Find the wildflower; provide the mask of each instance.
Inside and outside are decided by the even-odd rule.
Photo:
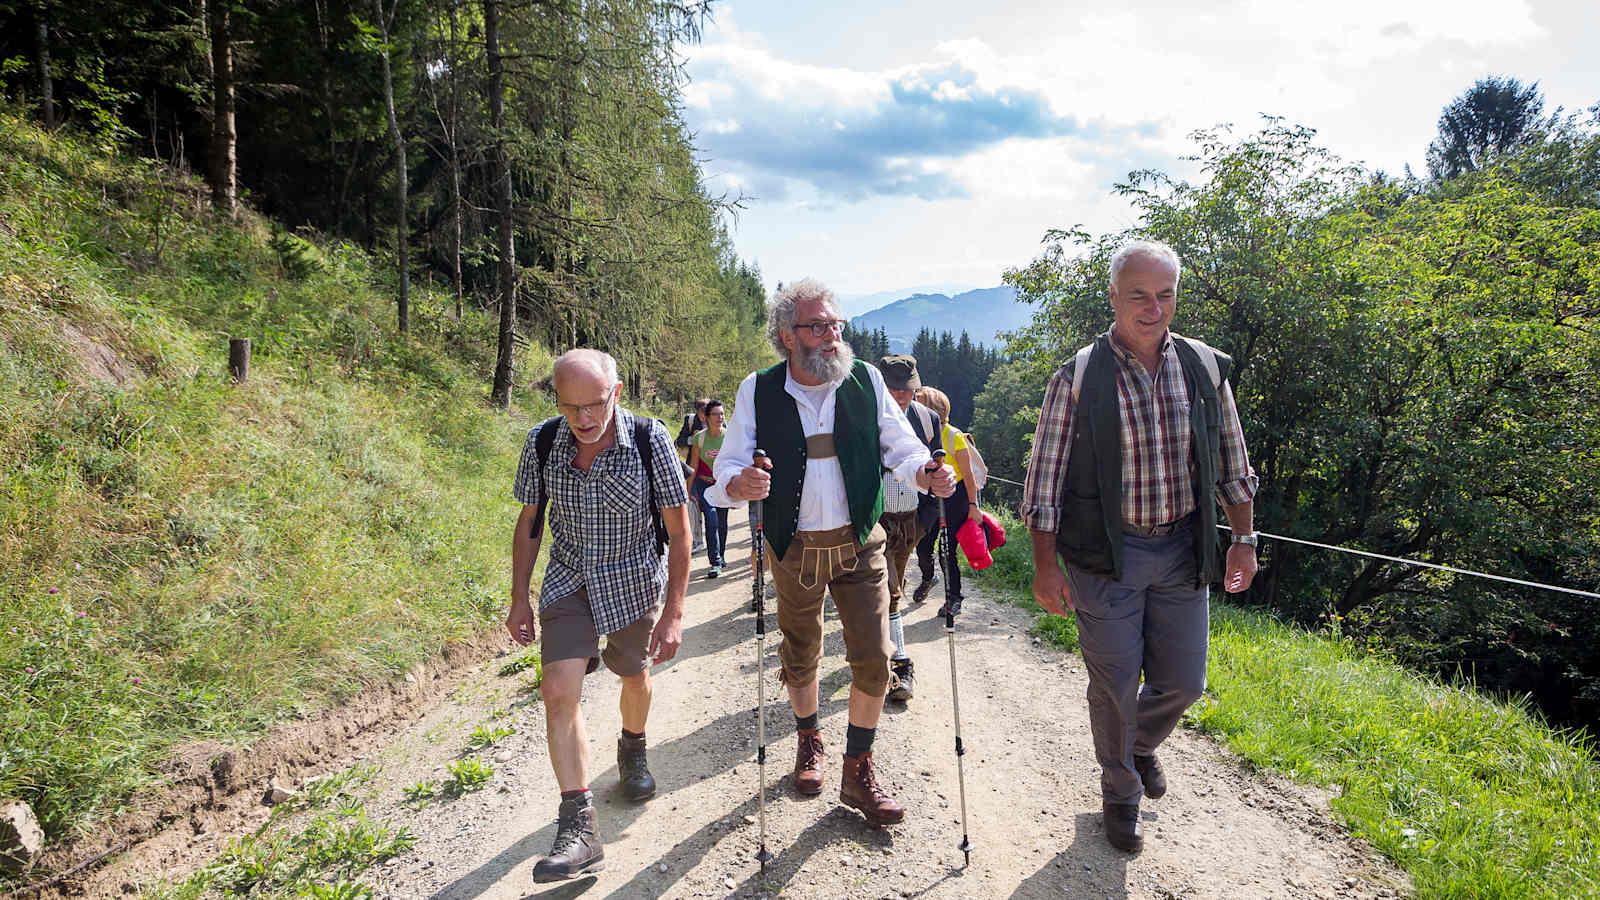
[[[24,671],[28,674],[33,674],[35,670],[30,666],[26,666]]]
[[[137,676],[133,676],[131,680],[133,684],[137,685],[141,683],[141,679]]]
[[[86,617],[86,612],[81,610],[76,613],[76,618],[82,618]]]
[[[53,595],[58,593],[58,588],[54,587],[50,587],[46,593]]]

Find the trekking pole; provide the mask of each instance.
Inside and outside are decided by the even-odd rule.
[[[973,846],[969,838],[964,781],[963,760],[965,749],[961,735],[955,652],[955,616],[960,610],[960,598],[952,598],[952,569],[959,563],[954,559],[946,510],[946,501],[942,496],[939,500],[940,516],[937,553],[945,570],[945,602],[938,613],[945,621],[952,685],[952,701],[961,816],[963,835],[958,848],[964,855],[964,866],[969,865]],[[942,449],[933,451],[933,466],[942,465],[946,454]]]
[[[764,663],[764,640],[766,631],[764,609],[765,588],[764,581],[764,500],[751,500],[753,522],[752,547],[756,556],[753,589],[753,606],[756,612],[755,631],[757,642],[758,674],[757,686],[758,702],[758,753],[759,849],[756,856],[764,877],[766,864],[772,857],[766,846],[765,777],[766,747],[764,725],[765,718]],[[771,468],[767,455],[759,448],[754,451],[752,465],[765,470]]]

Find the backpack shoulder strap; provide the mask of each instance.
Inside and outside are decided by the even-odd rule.
[[[1206,369],[1214,390],[1220,389],[1220,385],[1228,376],[1232,361],[1228,355],[1220,352],[1199,340],[1179,335],[1174,332],[1173,338],[1187,343]]]
[[[1080,349],[1076,354],[1073,361],[1073,371],[1071,387],[1071,395],[1074,405],[1077,405],[1081,390],[1084,375],[1094,344],[1092,343]]]
[[[641,461],[646,486],[649,498],[649,506],[655,531],[658,557],[664,552],[667,542],[667,536],[663,518],[655,492],[652,466],[654,450],[653,443],[653,420],[637,415],[634,419],[633,434],[637,452]]]
[[[536,541],[542,536],[549,499],[549,495],[544,476],[545,468],[553,446],[561,418],[558,416],[548,419],[540,425],[535,437],[535,446],[537,465],[537,475],[540,487],[540,502],[531,527],[530,536]]]

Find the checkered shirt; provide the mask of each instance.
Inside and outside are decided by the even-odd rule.
[[[1137,526],[1152,526],[1176,521],[1194,510],[1192,431],[1189,425],[1190,401],[1170,331],[1163,346],[1161,363],[1153,378],[1133,352],[1111,339],[1115,352],[1121,428],[1122,484],[1122,519]],[[1060,495],[1068,459],[1075,412],[1071,392],[1075,359],[1060,368],[1049,380],[1040,413],[1019,513],[1029,529],[1052,533],[1059,529]],[[1250,465],[1231,386],[1225,381],[1219,388],[1221,424],[1219,473],[1214,495],[1219,503],[1232,506],[1253,499],[1259,480]]]
[[[551,553],[540,591],[540,610],[586,586],[597,633],[607,634],[628,626],[656,606],[667,580],[665,559],[656,554],[656,538],[642,463],[634,444],[634,414],[619,406],[615,413],[615,444],[599,453],[587,474],[571,464],[577,445],[567,422],[561,419],[545,468],[543,483],[550,492],[546,538]],[[663,510],[688,503],[680,463],[664,425],[652,421],[652,480],[658,504]],[[534,506],[541,501],[541,480],[537,475],[536,426],[527,437],[512,490],[516,500]]]
[[[890,470],[882,473],[882,486],[884,497],[884,513],[902,513],[914,511],[918,508],[920,491],[913,485],[909,485],[902,481]]]

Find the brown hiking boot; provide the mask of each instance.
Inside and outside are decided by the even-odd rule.
[[[818,729],[799,729],[797,733],[798,742],[793,781],[796,792],[804,796],[815,796],[821,793],[823,786],[823,774],[821,769],[824,747]]]
[[[559,808],[557,830],[550,855],[538,861],[533,870],[533,882],[560,881],[603,869],[604,848],[597,834],[595,809],[591,801],[580,799],[562,800]]]
[[[871,825],[884,825],[898,823],[904,818],[904,809],[883,791],[876,782],[871,751],[857,756],[844,756],[840,798],[841,802],[860,811]]]
[[[645,738],[635,740],[624,735],[619,737],[618,746],[618,769],[622,793],[629,800],[640,801],[650,798],[656,793],[656,783],[647,767]]]

